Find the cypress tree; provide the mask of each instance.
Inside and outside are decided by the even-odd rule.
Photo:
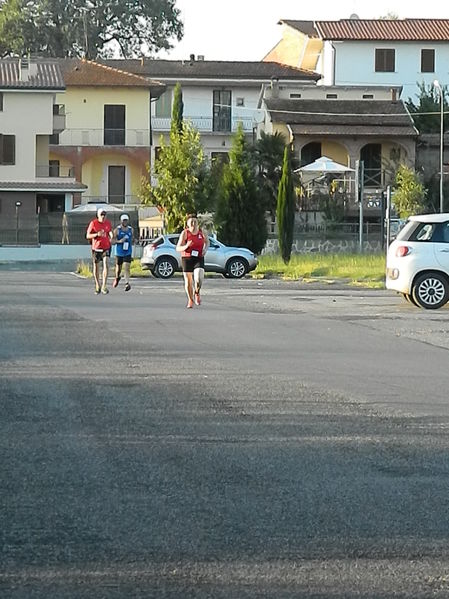
[[[230,154],[230,163],[224,167],[217,208],[216,219],[218,235],[223,244],[246,247],[259,254],[265,245],[267,234],[267,226],[263,199],[257,189],[255,168],[245,138],[242,126],[239,126],[233,140],[233,144]]]
[[[285,146],[281,179],[279,184],[277,202],[277,209],[276,213],[278,230],[278,236],[279,246],[282,258],[286,264],[290,261],[293,238],[295,211],[295,196],[291,168],[291,151],[289,146]]]
[[[182,89],[179,82],[175,84],[173,102],[172,110],[171,133],[181,134],[182,130],[183,122],[183,110],[184,106],[183,104]]]

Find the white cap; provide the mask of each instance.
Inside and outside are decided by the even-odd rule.
[[[129,216],[126,214],[122,214],[120,218],[121,221],[128,220],[129,220]]]
[[[97,216],[99,216],[103,213],[106,213],[106,211],[104,207],[102,208],[98,208],[97,211]]]

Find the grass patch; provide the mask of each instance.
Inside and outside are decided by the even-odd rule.
[[[91,265],[91,263],[87,263],[83,261],[79,261],[77,264],[75,272],[80,275],[87,278],[91,278],[93,275]]]
[[[259,262],[254,274],[257,278],[280,277],[287,280],[296,280],[330,282],[341,280],[360,286],[376,288],[384,288],[385,272],[385,256],[381,254],[323,254],[312,253],[308,254],[293,254],[290,261],[286,266],[279,255],[264,255],[259,257]]]

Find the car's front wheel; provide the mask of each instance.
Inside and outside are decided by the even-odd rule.
[[[154,268],[153,273],[157,278],[166,279],[171,278],[174,274],[177,268],[177,265],[174,259],[169,257],[162,257],[157,260]]]
[[[239,258],[233,258],[228,261],[226,268],[226,275],[230,278],[240,278],[244,276],[249,270],[248,264],[245,259]]]
[[[449,299],[449,284],[447,279],[442,274],[435,272],[429,272],[418,276],[412,288],[412,298],[417,306],[427,309],[438,309],[447,303]]]

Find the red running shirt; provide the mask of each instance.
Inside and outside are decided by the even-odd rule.
[[[101,230],[105,232],[103,236],[92,239],[92,251],[103,251],[111,249],[111,243],[110,239],[109,234],[112,230],[111,222],[105,219],[102,223],[97,219],[93,219],[88,225],[87,234],[100,232]]]
[[[185,233],[185,244],[189,241],[193,242],[191,246],[187,250],[182,252],[182,257],[200,257],[202,256],[205,240],[204,235],[200,229],[197,234],[193,234],[188,230],[186,228]]]

